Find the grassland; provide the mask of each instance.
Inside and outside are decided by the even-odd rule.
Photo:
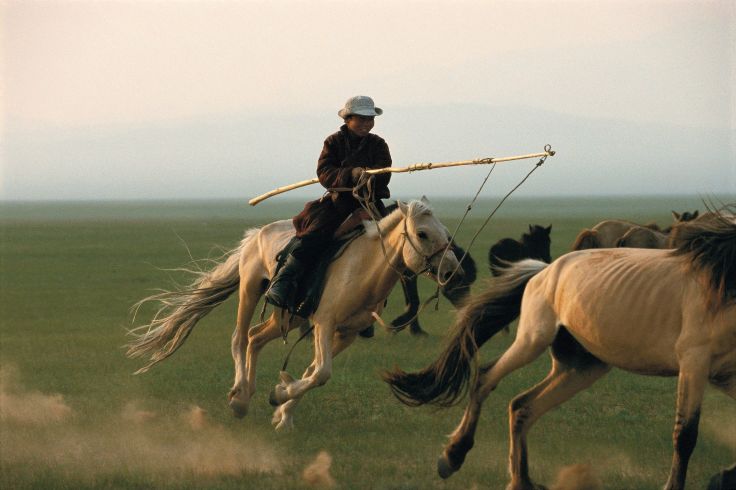
[[[229,346],[236,306],[234,297],[202,321],[179,353],[141,377],[130,375],[141,363],[126,359],[121,348],[131,324],[130,305],[157,288],[170,286],[183,275],[165,270],[187,265],[191,258],[213,257],[238,243],[244,229],[295,214],[301,203],[275,200],[253,209],[236,202],[60,203],[2,204],[0,259],[0,414],[0,488],[243,488],[262,489],[307,488],[302,472],[323,450],[333,459],[329,472],[340,489],[501,489],[506,483],[507,422],[505,409],[511,397],[543,377],[550,365],[546,356],[506,379],[487,402],[477,434],[477,441],[462,470],[446,482],[435,476],[435,461],[448,434],[459,420],[463,406],[446,410],[407,408],[393,399],[377,373],[397,364],[409,370],[423,366],[440,351],[453,312],[445,300],[438,311],[426,309],[421,322],[431,335],[425,339],[379,331],[374,339],[360,339],[336,360],[331,382],[305,396],[296,413],[296,431],[277,435],[270,426],[271,408],[266,400],[290,345],[275,342],[265,348],[259,363],[259,389],[244,420],[233,419],[224,400],[233,378]],[[675,379],[640,377],[616,371],[539,421],[529,438],[532,476],[550,485],[560,468],[575,463],[589,463],[608,489],[652,489],[662,486],[670,464],[675,390]],[[519,237],[529,223],[552,224],[553,257],[566,252],[577,231],[607,217],[670,223],[670,210],[684,211],[704,207],[696,197],[512,200],[503,207],[470,249],[481,271],[478,289],[487,276],[487,246],[505,236]],[[690,488],[703,488],[709,476],[736,459],[736,410],[732,401],[710,389],[704,404],[699,441],[689,469]],[[459,242],[466,246],[494,203],[479,202],[460,231]],[[438,200],[434,208],[452,230],[467,203]],[[291,374],[299,374],[311,359],[311,345],[305,341],[297,346],[290,362]],[[481,350],[488,359],[508,345],[512,336],[499,336]],[[401,311],[401,292],[395,290],[383,318],[389,320]],[[427,280],[421,285],[425,296],[433,287]]]

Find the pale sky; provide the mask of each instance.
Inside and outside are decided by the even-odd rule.
[[[335,113],[350,95],[371,95],[386,112],[377,121],[375,131],[389,142],[396,165],[535,152],[548,142],[560,151],[552,167],[529,190],[541,194],[581,194],[594,187],[606,193],[736,193],[736,1],[496,2],[446,1],[216,1],[185,2],[143,1],[8,1],[1,4],[2,183],[0,199],[88,199],[252,197],[274,187],[312,177],[323,139],[341,125]],[[456,194],[469,191],[481,174],[447,171],[440,176],[394,177],[393,193]]]

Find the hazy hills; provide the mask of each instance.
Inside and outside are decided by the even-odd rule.
[[[322,114],[270,115],[242,114],[146,125],[73,128],[51,128],[6,121],[2,198],[7,199],[248,198],[282,185],[311,178],[324,137],[338,128],[341,122],[333,113]],[[575,116],[521,107],[449,105],[441,106],[386,108],[386,113],[377,119],[376,132],[388,141],[396,165],[432,161],[436,162],[539,152],[547,142],[558,152],[518,192],[524,195],[679,194],[736,194],[736,135],[727,128],[702,128]],[[471,167],[394,176],[391,187],[395,195],[472,196],[489,169]],[[533,162],[499,164],[484,194],[497,195],[506,192],[533,166]],[[314,186],[292,195],[315,196],[322,192]]]

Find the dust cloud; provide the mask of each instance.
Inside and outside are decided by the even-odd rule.
[[[0,424],[13,423],[23,425],[44,425],[58,423],[70,418],[72,414],[72,409],[65,404],[61,395],[45,395],[39,392],[22,390],[17,383],[18,375],[16,368],[4,367],[0,369]]]
[[[84,481],[92,481],[104,475],[131,474],[170,479],[198,477],[238,476],[250,473],[282,474],[282,459],[274,449],[250,435],[246,438],[210,420],[205,410],[196,406],[188,407],[175,416],[157,413],[146,408],[143,401],[132,401],[95,421],[76,411],[66,403],[62,395],[25,390],[17,380],[17,370],[0,367],[0,467],[20,474],[37,471],[46,471]]]
[[[556,482],[552,485],[551,490],[603,490],[603,486],[600,480],[593,470],[591,466],[586,464],[576,464],[561,468],[557,475]]]
[[[330,455],[325,451],[321,451],[317,456],[315,460],[306,467],[303,473],[303,479],[308,485],[316,487],[331,488],[336,485],[335,481],[331,475],[330,470],[332,459]]]
[[[724,421],[735,420],[736,414],[736,410],[724,408],[720,410],[704,410],[701,419],[701,425],[704,435],[711,438],[720,444],[736,452],[736,425]]]

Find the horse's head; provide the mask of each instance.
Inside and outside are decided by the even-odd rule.
[[[404,217],[404,232],[405,238],[402,253],[403,260],[407,267],[417,274],[428,273],[439,282],[443,284],[453,279],[453,275],[464,274],[457,258],[450,247],[450,238],[446,228],[434,215],[427,199],[423,197],[421,201],[412,201],[408,204],[398,201],[399,208]]]
[[[686,211],[680,214],[673,210],[672,215],[675,223],[691,221],[696,219],[699,215],[699,210],[695,210],[693,213]]]
[[[594,230],[588,229],[584,229],[579,233],[574,242],[571,248],[574,251],[595,248],[599,248],[598,233]]]
[[[529,225],[529,233],[525,233],[522,237],[522,241],[528,252],[530,258],[537,258],[549,263],[551,262],[551,254],[550,252],[551,240],[550,236],[551,232],[551,225],[547,227],[536,225]]]

